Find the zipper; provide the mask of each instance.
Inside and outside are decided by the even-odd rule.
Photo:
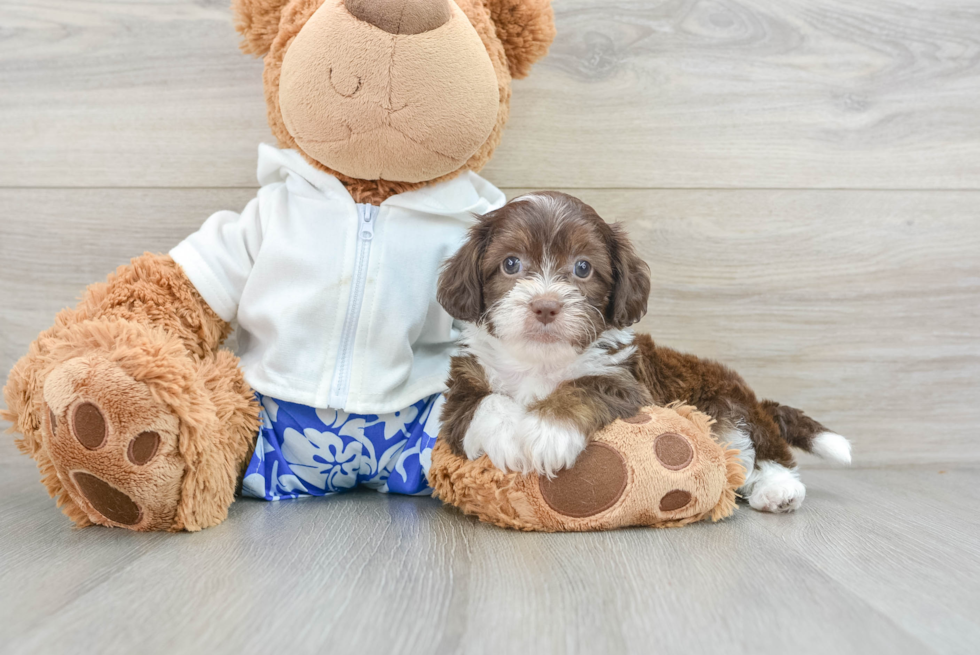
[[[340,342],[328,404],[331,408],[343,410],[346,404],[349,392],[351,378],[355,338],[366,285],[371,244],[374,234],[374,228],[380,207],[368,204],[357,204],[358,221],[356,249],[351,289]]]

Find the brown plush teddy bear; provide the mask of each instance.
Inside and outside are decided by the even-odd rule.
[[[736,491],[745,481],[745,471],[737,450],[720,446],[711,436],[712,419],[688,405],[675,404],[668,408],[646,407],[633,417],[617,420],[596,434],[572,468],[559,471],[554,478],[503,472],[493,467],[486,454],[473,462],[454,455],[445,441],[440,441],[433,450],[429,479],[436,496],[489,523],[513,529],[545,532],[603,530],[632,526],[675,527],[708,518],[716,522],[731,515],[736,507]]]
[[[473,217],[503,204],[503,194],[474,174],[491,158],[507,119],[512,78],[525,76],[554,38],[553,17],[548,0],[233,0],[244,51],[265,57],[264,85],[270,126],[281,147],[259,150],[260,194],[240,215],[221,211],[169,255],[145,254],[86,291],[77,308],[63,310],[12,370],[3,392],[9,409],[3,414],[23,436],[17,445],[35,459],[48,490],[76,525],[100,524],[138,530],[198,530],[221,523],[252,459],[256,468],[243,484],[258,491],[269,476],[268,498],[324,494],[361,483],[394,490],[386,476],[418,477],[420,442],[442,387],[456,328],[434,300],[438,264],[454,252]],[[235,319],[243,327],[242,360],[219,348]],[[277,443],[263,439],[261,429],[283,427]]]

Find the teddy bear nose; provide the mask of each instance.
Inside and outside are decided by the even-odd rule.
[[[555,300],[543,299],[535,300],[530,303],[530,308],[536,319],[546,325],[552,322],[561,311],[561,304]]]
[[[391,34],[400,35],[409,35],[422,33],[435,29],[449,21],[451,16],[450,0],[345,0],[346,9],[355,17]]]

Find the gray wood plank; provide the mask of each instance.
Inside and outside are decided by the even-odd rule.
[[[590,187],[977,188],[980,177],[980,35],[980,7],[971,0],[864,0],[726,0],[722,2],[626,0],[612,4],[583,0],[555,2],[559,33],[551,54],[527,80],[516,82],[511,125],[486,175],[501,186]],[[256,143],[270,139],[261,87],[261,62],[239,54],[226,1],[161,0],[156,2],[0,2],[0,23],[6,27],[0,52],[0,186],[251,186]]]
[[[41,189],[37,190],[0,190],[0,305],[4,308],[0,316],[0,368],[4,376],[37,333],[50,325],[56,312],[75,303],[87,284],[105,279],[107,274],[146,251],[165,252],[199,227],[207,216],[221,209],[241,209],[255,194],[255,189],[173,191],[154,189],[104,189],[82,190]]]
[[[975,402],[980,371],[980,234],[976,224],[976,192],[742,191],[659,191],[583,190],[578,193],[609,220],[623,220],[652,269],[654,282],[649,314],[637,328],[674,347],[727,362],[744,375],[760,394],[806,409],[829,426],[853,438],[859,463],[980,461],[980,408]],[[242,207],[255,192],[250,189],[48,190],[0,190],[0,216],[31,216],[31,220],[0,222],[0,370],[5,374],[36,333],[49,325],[56,310],[72,303],[85,286],[144,250],[166,251],[217,209]]]
[[[960,467],[958,476],[941,475],[932,469],[821,471],[808,475],[810,494],[802,510],[794,515],[762,515],[742,506],[731,521],[672,530],[630,530],[598,534],[543,535],[515,533],[476,523],[429,499],[358,493],[328,499],[277,503],[239,501],[224,524],[194,535],[142,535],[102,528],[71,530],[41,489],[29,459],[0,458],[0,494],[15,501],[0,505],[0,633],[6,653],[129,652],[262,652],[266,650],[417,653],[428,652],[663,653],[958,653],[977,642],[980,593],[976,542],[980,535],[975,506],[946,502],[980,479],[976,467]]]
[[[973,468],[958,468],[941,474],[937,469],[838,471],[811,471],[803,476],[810,489],[806,502],[813,505],[788,524],[774,520],[779,517],[765,516],[747,525],[751,539],[778,538],[787,550],[799,553],[803,558],[911,634],[940,652],[974,654],[980,647],[980,518],[976,503],[978,474]],[[923,593],[924,586],[930,590],[941,593]]]
[[[854,438],[856,461],[866,463],[974,461],[980,452],[980,412],[975,401],[980,380],[980,244],[975,195],[934,192],[655,191],[582,190],[576,192],[608,220],[622,220],[652,270],[653,284],[648,315],[635,327],[676,348],[729,363],[763,396],[805,409],[833,429]]]

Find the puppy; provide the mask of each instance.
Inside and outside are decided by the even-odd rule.
[[[798,509],[805,495],[790,446],[843,463],[850,463],[850,443],[796,409],[760,399],[737,373],[718,363],[657,346],[648,335],[635,335],[628,328],[645,314],[650,287],[650,268],[638,257],[622,227],[605,223],[590,206],[571,196],[556,192],[539,192],[518,197],[500,209],[482,216],[459,251],[446,264],[439,279],[438,300],[451,316],[465,323],[459,354],[453,358],[442,418],[443,433],[454,453],[474,459],[485,453],[498,469],[552,475],[560,469],[572,466],[593,433],[616,419],[634,416],[641,406],[684,401],[717,419],[712,433],[718,441],[739,449],[749,475],[741,492],[758,511],[783,512]]]

